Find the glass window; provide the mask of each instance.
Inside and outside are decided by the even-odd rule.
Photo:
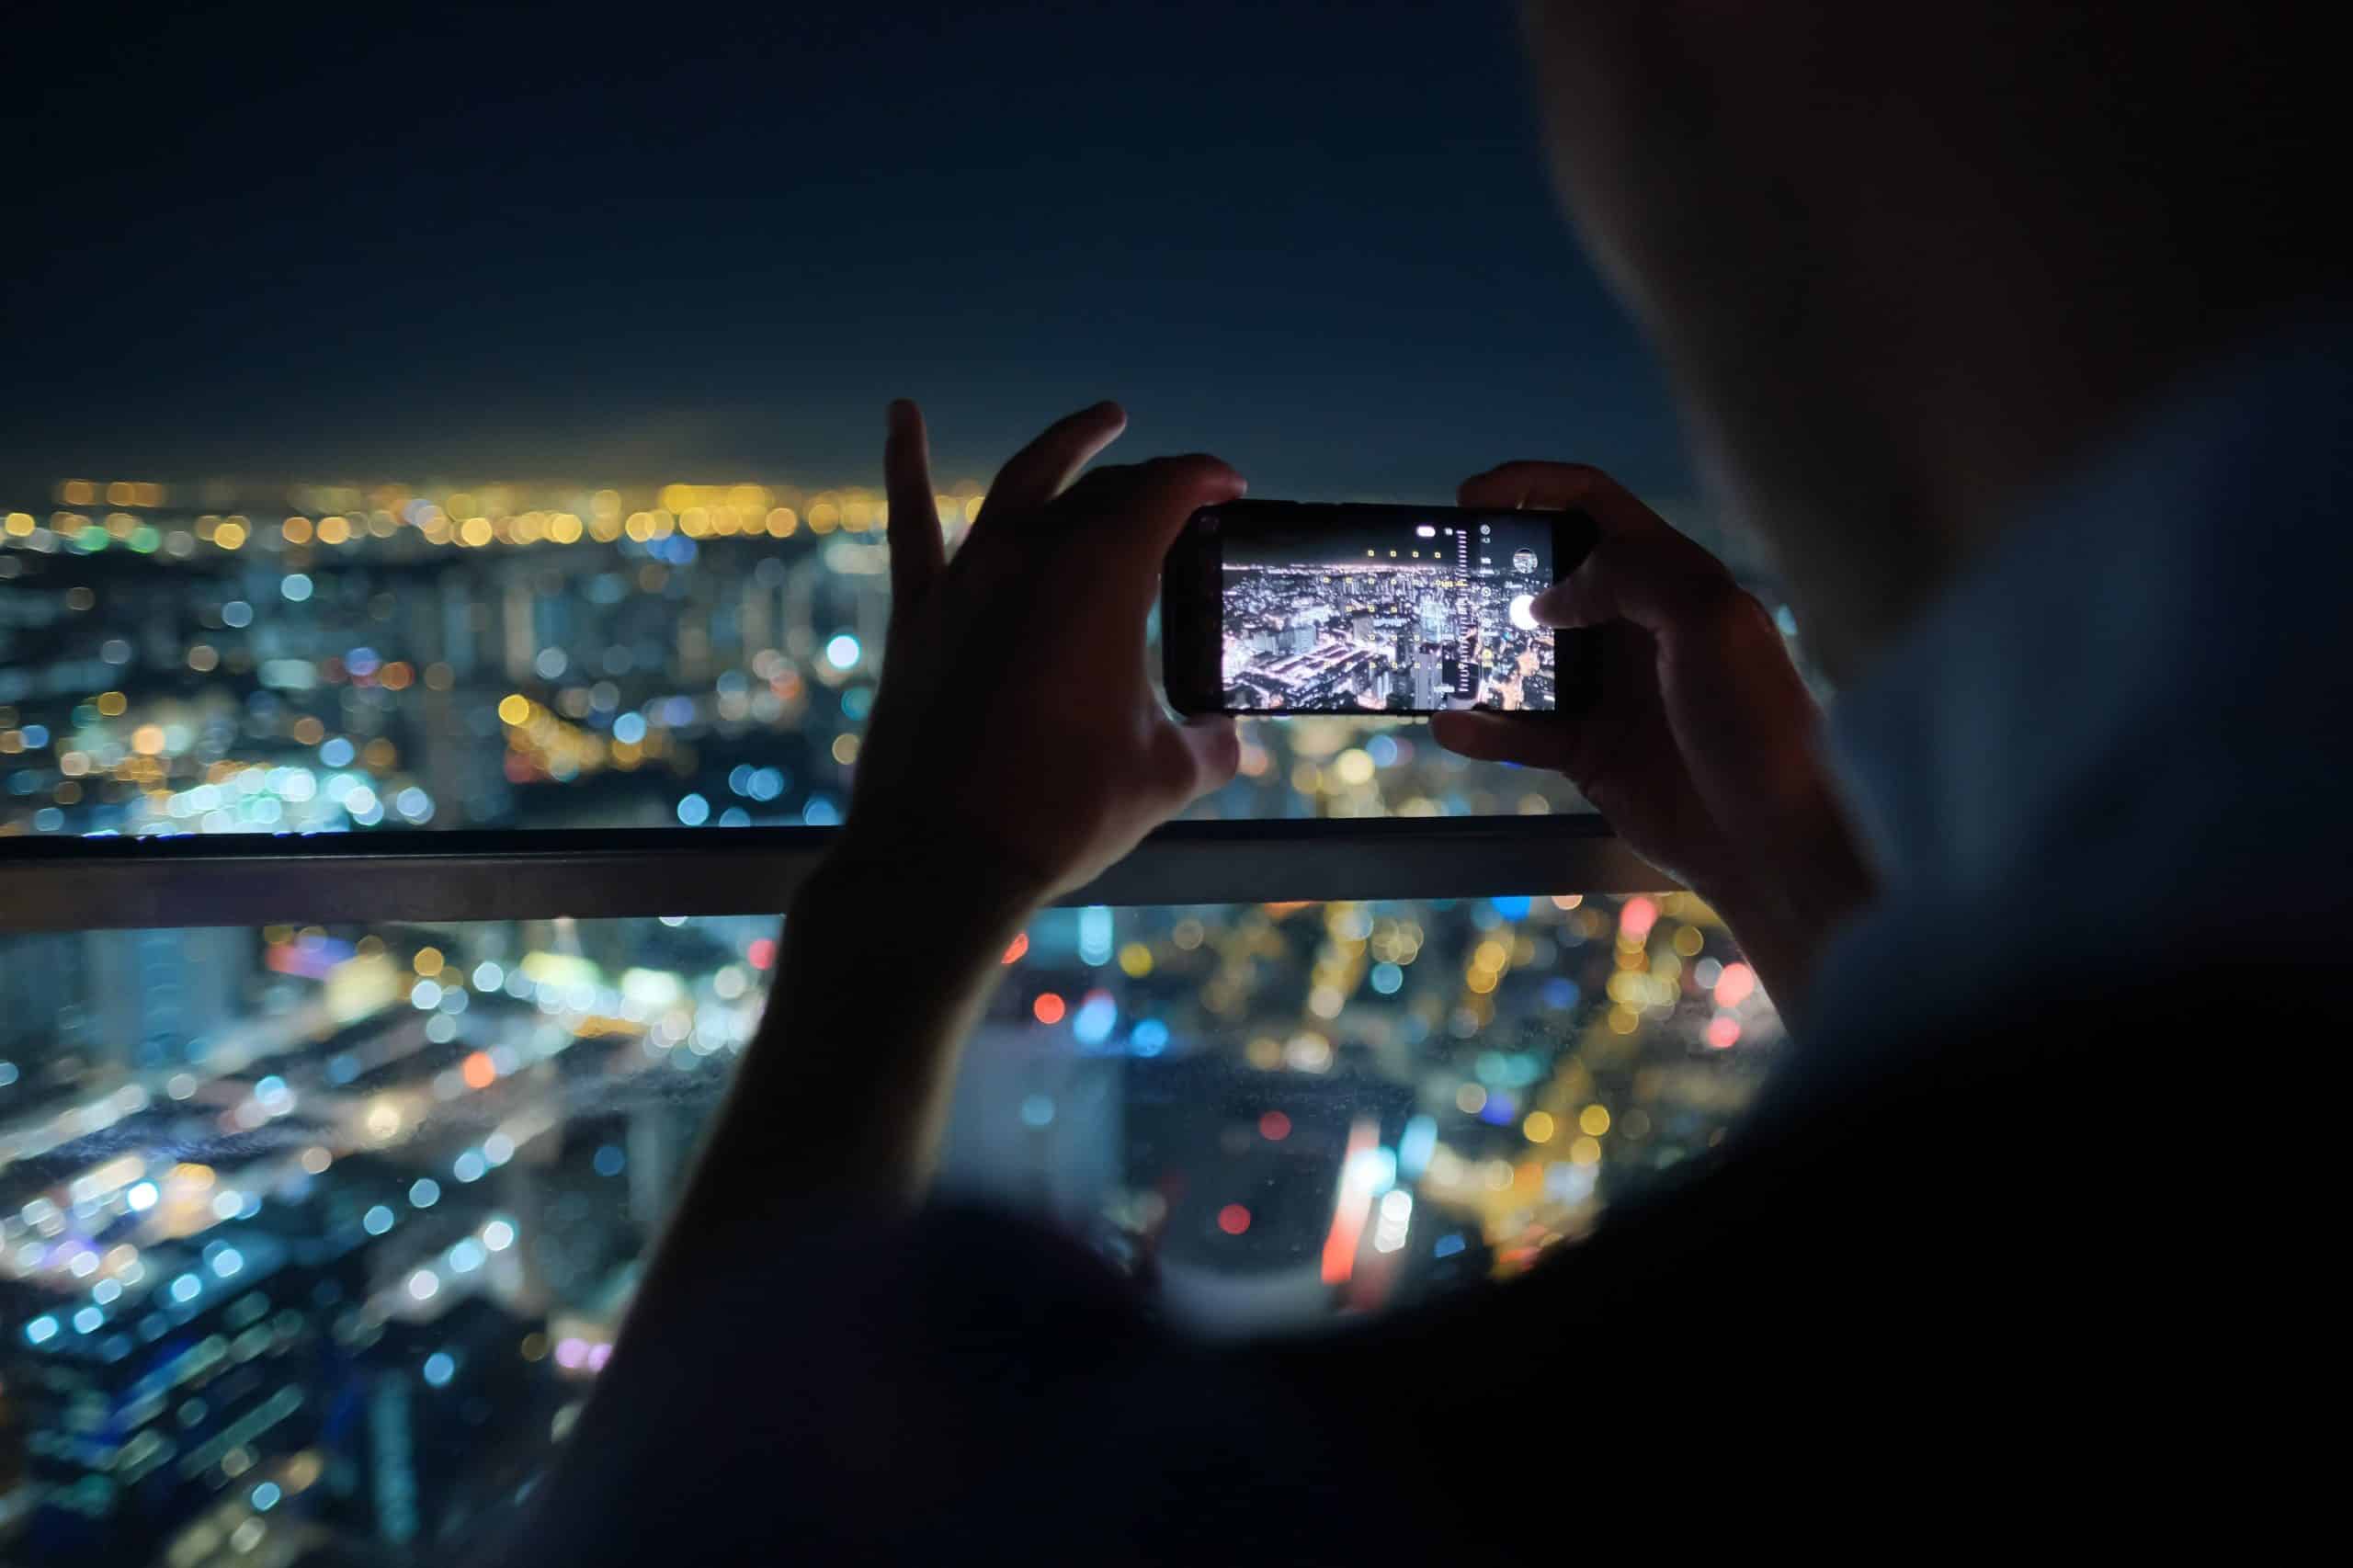
[[[174,834],[473,827],[829,825],[840,822],[876,684],[888,609],[882,506],[870,491],[675,484],[642,491],[489,486],[471,493],[300,486],[289,494],[66,481],[48,514],[9,513],[0,558],[0,834]],[[1247,723],[1242,776],[1192,812],[1224,817],[1509,814],[1587,810],[1573,785],[1550,773],[1465,762],[1436,748],[1418,722],[1324,718]],[[980,501],[975,483],[940,499],[968,511]]]
[[[467,1544],[536,1471],[605,1362],[640,1259],[759,1015],[777,947],[769,918],[71,933],[0,941],[0,1518],[17,1515],[13,1560],[57,1562],[346,1539],[417,1551]],[[1589,1228],[1605,1207],[1708,1148],[1745,1103],[1781,1038],[1777,1019],[1722,928],[1696,899],[1675,895],[1051,910],[1023,932],[957,1085],[942,1186],[1056,1217],[1202,1333],[1233,1333],[1381,1309],[1519,1269]],[[920,942],[920,911],[881,939]]]

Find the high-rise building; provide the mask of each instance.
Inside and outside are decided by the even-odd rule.
[[[84,935],[88,989],[94,1010],[89,1028],[94,1045],[129,1067],[142,1069],[174,1066],[199,1059],[208,1040],[241,1014],[244,984],[256,967],[253,932],[233,927],[89,932]]]
[[[147,1562],[169,1532],[241,1478],[254,1484],[314,1440],[327,1415],[319,1375],[317,1321],[309,1311],[315,1278],[271,1238],[231,1230],[176,1260],[161,1249],[150,1250],[146,1286],[104,1308],[89,1304],[70,1314],[60,1307],[27,1315],[1,1359],[12,1396],[22,1400],[33,1418],[27,1465],[42,1495],[41,1514],[32,1526],[45,1556],[57,1561]]]
[[[1419,710],[1437,710],[1443,691],[1451,682],[1442,682],[1442,666],[1437,652],[1433,647],[1424,645],[1416,650],[1412,672],[1413,687],[1413,706]]]
[[[91,994],[87,971],[88,956],[85,935],[78,933],[25,935],[10,938],[7,960],[0,965],[0,1059],[19,1057],[33,1048],[71,1047],[81,1042],[88,1022],[83,1000]]]

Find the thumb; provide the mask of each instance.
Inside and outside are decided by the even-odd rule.
[[[1473,760],[1500,761],[1566,771],[1575,750],[1575,733],[1564,717],[1552,713],[1504,714],[1482,711],[1442,711],[1430,715],[1430,734],[1443,748]]]
[[[1160,733],[1156,758],[1163,776],[1181,802],[1188,802],[1230,782],[1237,772],[1240,754],[1238,733],[1232,718],[1222,715],[1204,715],[1179,724],[1164,724]]]

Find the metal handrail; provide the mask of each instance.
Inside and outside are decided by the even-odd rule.
[[[23,838],[0,841],[0,932],[315,923],[775,914],[840,832],[831,827],[719,829],[451,831],[393,834],[228,835],[131,839]],[[1397,899],[1665,890],[1675,883],[1630,851],[1600,817],[1577,815],[1170,823],[1063,903],[1135,905]]]

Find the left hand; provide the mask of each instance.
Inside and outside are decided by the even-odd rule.
[[[885,864],[957,888],[1040,903],[1090,880],[1199,794],[1229,781],[1238,763],[1238,743],[1230,719],[1172,722],[1147,676],[1145,631],[1165,553],[1195,509],[1239,497],[1245,483],[1229,466],[1209,456],[1166,458],[1073,476],[1123,430],[1125,415],[1108,402],[1063,418],[1007,461],[987,492],[984,510],[952,562],[945,560],[920,411],[905,401],[892,403],[885,458],[892,606],[882,681],[856,773],[842,856],[852,865]]]

